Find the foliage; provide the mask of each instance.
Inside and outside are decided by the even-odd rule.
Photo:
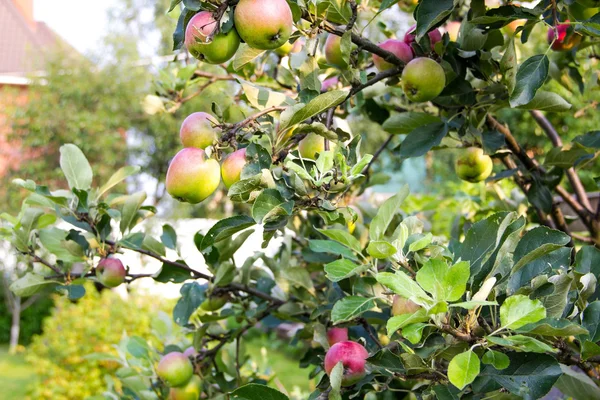
[[[114,375],[119,367],[115,362],[103,361],[93,357],[93,353],[105,353],[115,356],[117,352],[113,345],[128,335],[135,335],[143,339],[159,343],[157,336],[154,319],[158,318],[157,310],[167,308],[167,304],[161,304],[147,296],[132,294],[125,300],[116,293],[105,290],[97,292],[92,284],[86,284],[86,296],[74,303],[63,297],[57,297],[51,316],[44,320],[43,333],[35,337],[27,350],[27,361],[33,366],[41,384],[33,386],[32,399],[80,399],[100,393],[105,389],[105,374]]]
[[[30,343],[34,335],[40,334],[42,330],[42,322],[50,313],[53,306],[53,300],[46,296],[37,300],[28,308],[21,312],[20,336],[19,343],[26,345]],[[10,339],[11,319],[11,315],[4,302],[0,302],[0,343],[8,343]]]
[[[357,8],[378,14],[394,3],[321,2],[317,5],[278,1],[297,29],[290,39],[304,41],[303,51],[284,57],[243,44],[228,65],[203,69],[193,64],[163,71],[145,102],[147,112],[174,112],[225,81],[232,101],[212,104],[217,140],[203,150],[193,149],[197,161],[179,168],[177,174],[193,173],[210,157],[211,166],[175,196],[190,199],[220,177],[216,165],[234,150],[245,148],[244,166],[234,173],[240,178],[228,188],[227,197],[240,206],[238,214],[218,220],[207,232],[197,232],[193,240],[209,271],[200,272],[197,257],[182,260],[177,232],[167,224],[156,238],[138,227],[157,210],[145,204],[146,191],[120,195],[118,184],[139,170],[129,166],[96,183],[86,155],[75,144],[62,145],[59,162],[70,190],[54,191],[29,179],[14,182],[31,193],[18,216],[3,215],[9,225],[1,231],[19,252],[48,267],[48,275],[30,272],[10,286],[17,295],[28,296],[42,290],[56,290],[75,300],[85,295],[84,280],[94,278],[99,259],[122,252],[137,252],[161,261],[161,269],[150,274],[127,274],[126,283],[145,278],[182,284],[172,320],[190,332],[197,355],[189,356],[207,398],[286,399],[291,395],[267,386],[269,379],[249,363],[243,348],[248,332],[259,324],[297,323],[294,342],[303,342],[307,350],[300,362],[317,384],[309,399],[386,398],[386,393],[412,391],[418,398],[488,398],[508,395],[528,399],[541,398],[554,388],[573,398],[598,394],[600,355],[598,280],[600,260],[600,212],[592,206],[577,171],[597,161],[600,131],[581,132],[564,142],[543,112],[574,112],[569,101],[551,90],[557,61],[547,56],[551,50],[574,48],[566,54],[569,79],[579,83],[578,69],[596,66],[593,50],[598,36],[598,16],[557,26],[570,12],[563,2],[545,2],[527,8],[509,4],[490,9],[480,0],[470,2],[421,0],[414,10],[415,31],[404,38],[416,56],[428,58],[427,65],[444,71],[445,77],[429,83],[430,75],[403,75],[404,61],[370,41],[372,37],[393,35],[386,25],[361,19]],[[487,177],[477,170],[480,194],[465,205],[446,238],[436,234],[448,231],[448,216],[433,214],[433,223],[445,225],[431,229],[418,215],[422,210],[404,185],[395,195],[374,204],[364,214],[355,208],[356,198],[387,178],[371,169],[384,152],[395,162],[422,156],[431,157],[440,149],[461,149],[483,147],[486,163],[496,159],[495,175]],[[157,377],[154,364],[162,356],[183,346],[152,346],[133,336],[121,342],[119,381],[112,380],[105,397],[164,399],[172,388]],[[212,37],[233,30],[237,2],[206,3],[174,0],[170,8],[183,5],[174,36],[176,50],[182,46],[187,21],[199,10],[211,10],[219,28],[196,45],[211,46]],[[535,157],[499,118],[503,110],[528,111],[553,145],[542,157]],[[373,154],[364,153],[360,135],[347,132],[342,120],[359,115],[376,123],[390,135]],[[339,345],[368,355],[365,371],[360,360],[350,366],[337,362],[326,331],[333,326],[347,328],[353,343]],[[254,229],[261,232],[264,246],[279,238],[276,254],[257,253],[238,266],[233,256]],[[533,30],[552,30],[545,48],[519,60],[516,42],[527,43]],[[316,51],[324,33],[341,37],[336,69]],[[555,195],[570,206],[584,228],[572,233]],[[462,21],[455,41],[436,30],[450,18]],[[373,54],[385,59],[393,67],[377,72],[370,68]],[[524,26],[505,35],[500,29],[519,19]],[[336,76],[338,84],[324,90],[322,78]],[[69,230],[50,225],[57,218],[73,226]],[[411,306],[392,311],[394,297]],[[493,202],[485,203],[486,185],[495,191]],[[433,206],[459,209],[455,204],[440,202]],[[428,100],[417,104],[406,99],[417,97]],[[556,40],[559,28],[570,35]],[[174,355],[188,372],[187,360]],[[593,78],[582,84],[597,88]]]

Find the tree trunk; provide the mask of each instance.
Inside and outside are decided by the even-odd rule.
[[[20,329],[21,303],[21,297],[15,296],[13,300],[12,315],[12,321],[10,333],[10,337],[9,354],[15,354],[19,343]]]

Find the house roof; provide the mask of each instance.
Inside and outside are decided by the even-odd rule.
[[[28,23],[11,0],[0,0],[0,76],[24,77],[40,69],[43,65],[47,51],[63,43],[60,37],[43,22]]]

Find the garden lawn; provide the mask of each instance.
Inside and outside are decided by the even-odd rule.
[[[22,354],[12,355],[8,355],[8,346],[4,345],[0,345],[0,386],[3,400],[21,400],[25,398],[29,389],[35,382],[35,378],[33,370],[27,363]]]

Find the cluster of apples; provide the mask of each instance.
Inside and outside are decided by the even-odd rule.
[[[439,63],[428,57],[416,57],[412,45],[416,42],[415,25],[409,29],[402,40],[390,39],[378,44],[379,47],[393,54],[406,64],[401,74],[401,85],[406,96],[411,102],[424,102],[432,100],[438,96],[445,87],[446,81],[444,70]],[[330,34],[325,42],[325,56],[328,63],[339,68],[346,68],[341,49],[341,37]],[[386,71],[396,66],[377,55],[373,55],[373,61],[376,68],[380,71]],[[436,44],[442,40],[442,34],[437,28],[428,33],[429,40],[432,50]]]
[[[171,352],[163,356],[159,362],[156,371],[160,379],[170,387],[169,396],[169,400],[196,400],[200,398],[202,388],[201,385],[202,382],[199,376],[194,374],[193,365],[189,357],[194,357],[198,354],[192,346],[183,352]]]
[[[189,115],[183,122],[180,129],[180,139],[184,148],[177,153],[169,165],[166,178],[166,188],[168,193],[179,201],[195,204],[201,202],[213,193],[219,185],[222,177],[227,188],[240,180],[241,172],[246,163],[246,148],[236,150],[224,158],[221,166],[216,159],[207,157],[205,149],[216,142],[218,133],[217,122],[211,115],[203,112],[196,112]]]
[[[252,48],[264,50],[274,50],[286,44],[292,32],[293,22],[291,9],[285,0],[240,0],[234,9],[234,26],[227,32],[221,32],[212,12],[202,11],[194,15],[188,23],[185,33],[185,44],[187,49],[195,58],[211,64],[219,64],[227,61],[234,56],[242,40]]]

